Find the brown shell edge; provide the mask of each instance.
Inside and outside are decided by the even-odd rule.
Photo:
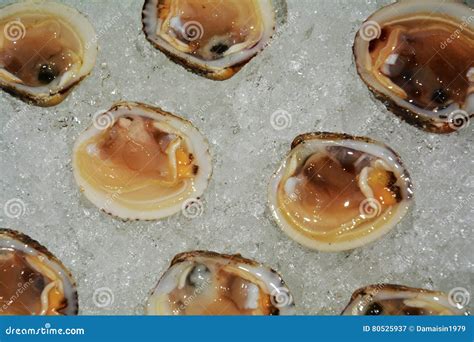
[[[43,254],[50,260],[56,263],[64,270],[70,281],[75,290],[74,292],[75,306],[73,309],[73,315],[77,315],[79,311],[79,302],[77,288],[77,284],[69,269],[54,255],[45,247],[38,242],[27,235],[18,231],[10,229],[4,228],[0,228],[0,236],[4,235],[19,241]]]

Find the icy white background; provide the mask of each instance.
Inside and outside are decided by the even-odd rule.
[[[291,289],[300,314],[339,314],[356,288],[369,284],[387,282],[448,291],[457,286],[473,291],[473,247],[474,195],[473,124],[457,133],[446,135],[428,134],[400,121],[373,98],[356,73],[351,50],[354,34],[364,19],[388,1],[288,0],[288,22],[268,47],[229,81],[216,82],[197,76],[170,61],[147,42],[141,31],[141,1],[72,1],[64,1],[86,14],[98,32],[100,49],[96,66],[91,76],[84,80],[63,103],[50,109],[30,106],[0,91],[0,226],[19,230],[40,241],[69,267],[77,279],[81,314],[141,314],[148,294],[175,254],[195,249],[241,254],[267,264],[281,273]],[[288,150],[292,139],[300,133],[320,130],[365,135],[385,142],[399,152],[412,176],[416,192],[414,210],[391,233],[376,242],[351,252],[328,254],[307,250],[286,237],[274,223],[267,207],[267,183]],[[124,223],[100,212],[79,194],[71,171],[71,150],[75,139],[90,123],[93,114],[119,100],[140,101],[161,107],[191,120],[209,140],[214,164],[213,178],[203,197],[204,213],[192,220],[179,214],[162,221]],[[278,131],[271,124],[272,112],[287,111],[292,123]],[[12,198],[22,201],[25,208],[15,217],[5,213],[5,206]],[[104,303],[92,298],[103,288],[110,289],[113,299]]]

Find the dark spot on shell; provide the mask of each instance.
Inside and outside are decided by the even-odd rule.
[[[382,309],[381,305],[376,302],[375,302],[370,305],[365,313],[365,315],[380,315],[383,313],[383,309]]]
[[[197,175],[199,168],[199,166],[197,165],[193,165],[193,171],[192,169],[193,175]]]
[[[414,307],[406,307],[403,309],[403,313],[406,315],[414,316],[423,315],[424,313],[423,309]]]
[[[213,53],[220,55],[222,54],[229,49],[229,46],[225,44],[221,43],[219,43],[213,46],[212,47],[210,51]]]
[[[449,95],[441,88],[439,88],[434,91],[431,98],[432,100],[433,101],[439,104],[443,104],[449,99]]]
[[[38,81],[39,81],[44,84],[48,84],[52,82],[59,74],[59,73],[55,67],[54,64],[42,64],[39,69],[38,74]]]

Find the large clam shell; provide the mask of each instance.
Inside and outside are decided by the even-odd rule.
[[[300,135],[294,139],[289,153],[271,179],[268,190],[270,209],[277,223],[288,236],[306,247],[322,251],[340,251],[356,248],[378,239],[389,231],[402,219],[409,209],[413,192],[410,178],[398,155],[390,148],[384,144],[365,137],[356,137],[345,134],[319,132]]]
[[[186,210],[186,204],[199,204],[199,198],[207,187],[212,171],[208,142],[191,122],[155,107],[140,103],[130,102],[120,102],[113,105],[108,111],[98,112],[94,117],[93,124],[77,138],[73,151],[73,166],[75,179],[84,195],[96,206],[107,213],[125,220],[150,220],[159,219]]]

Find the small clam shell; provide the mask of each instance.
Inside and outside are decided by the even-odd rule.
[[[169,268],[163,275],[149,297],[146,310],[148,315],[284,315],[293,314],[294,305],[292,297],[281,276],[275,271],[253,260],[243,258],[240,254],[230,255],[204,251],[193,251],[179,254],[174,257]]]
[[[368,286],[358,289],[352,295],[350,301],[342,313],[342,315],[466,315],[467,311],[458,305],[451,296],[443,292],[390,284],[377,284]]]

